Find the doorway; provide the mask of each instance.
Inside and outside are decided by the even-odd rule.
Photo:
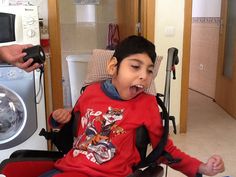
[[[185,133],[187,132],[187,128],[188,106],[188,95],[189,83],[190,77],[189,79],[190,67],[190,58],[191,44],[191,40],[192,20],[192,14],[193,0],[189,0],[191,1],[185,1],[185,8],[184,27],[184,32],[183,51],[183,56],[182,71],[182,75],[186,77],[182,77],[181,86],[181,101],[180,120],[180,133]],[[205,2],[201,0],[202,4],[203,3]]]
[[[193,0],[192,11],[191,39],[190,58],[189,86],[190,89],[198,92],[215,100],[216,78],[218,55],[219,32],[220,28],[220,15],[221,1],[219,0],[214,1],[211,5],[211,10],[205,8],[209,6],[211,2],[205,1]]]
[[[181,102],[180,122],[180,132],[182,133],[186,133],[187,131],[187,123],[188,103],[188,92],[189,84],[190,62],[189,60],[190,56],[191,36],[192,15],[192,7],[193,1],[186,1],[185,4],[185,23],[184,30],[183,59],[183,66],[182,64],[183,75],[185,75],[186,76],[182,78],[182,83]],[[217,75],[221,74],[223,73],[219,73],[219,67],[217,70]],[[224,92],[221,91],[220,93],[224,98]],[[213,2],[215,5],[216,1],[213,1],[210,5],[211,8]],[[200,1],[203,3],[209,3],[211,2]],[[234,99],[230,99],[230,101],[235,103],[236,102],[232,100]],[[221,1],[218,1],[218,5],[220,3],[221,5]],[[218,62],[217,64],[218,68],[220,65]],[[215,60],[218,60],[218,56],[217,54],[217,59]],[[217,53],[218,55],[218,51],[217,49]],[[201,2],[199,1],[198,1],[199,3]],[[204,7],[209,7],[207,6],[206,6]],[[219,44],[221,44],[220,41]]]
[[[65,6],[62,6],[63,8],[74,2],[73,0],[66,1],[48,0],[49,18],[49,25],[50,47],[50,77],[49,75],[51,81],[45,86],[47,90],[52,90],[48,96],[47,103],[47,107],[48,113],[55,109],[60,108],[64,106],[63,93],[62,82],[65,82],[65,78],[62,78],[62,57],[63,57],[61,52],[64,44],[61,43],[61,39],[60,10],[60,3],[66,3]],[[131,11],[129,8],[136,8],[135,4],[140,3],[143,8],[141,9],[142,17],[142,35],[152,41],[154,41],[154,30],[155,4],[155,0],[128,0],[124,3],[130,3],[131,6],[127,6],[130,7],[119,11],[124,13],[124,10],[127,10],[127,14]],[[104,0],[98,5],[94,8],[100,8],[101,13],[98,17],[105,16],[103,23],[114,22],[109,20],[108,20],[120,10],[114,9],[121,0]],[[97,41],[100,45],[94,44],[88,47],[90,48],[79,48],[84,52],[88,52],[88,49],[96,48],[105,48],[106,44],[106,37],[107,33],[105,27],[104,23],[102,26],[99,26],[95,29],[102,33],[96,33]],[[69,39],[65,37],[62,41],[69,40],[74,41],[71,43],[72,49],[76,43],[73,37]],[[69,23],[76,17],[68,16],[68,21],[64,19],[66,21],[66,25],[71,25],[67,23]],[[77,45],[88,45],[85,40],[85,43],[81,43]],[[90,40],[93,38],[88,35],[86,39]],[[75,8],[69,9],[75,13]],[[130,35],[131,34],[136,34],[131,31]],[[71,52],[79,52],[74,50]],[[65,25],[62,30],[65,30]],[[128,26],[131,23],[127,23]],[[113,21],[118,23],[118,21]],[[72,28],[68,30],[73,30]],[[132,11],[136,10],[132,9]],[[79,47],[85,47],[81,46]]]
[[[96,1],[92,1],[96,3],[92,3],[91,1],[84,2],[83,5],[80,1],[68,0],[69,1],[59,0],[59,8],[61,39],[61,59],[62,75],[63,95],[64,107],[71,107],[80,94],[77,86],[73,90],[72,84],[74,84],[70,82],[72,78],[69,74],[71,68],[68,68],[68,60],[72,57],[87,56],[91,56],[93,49],[99,48],[100,49],[106,49],[107,44],[108,28],[109,24],[117,24],[116,5],[116,0]],[[84,72],[79,72],[81,78],[81,82],[84,78],[86,70],[85,68]],[[73,64],[79,63],[77,59]],[[89,57],[84,58],[86,61]],[[83,66],[86,67],[85,61]],[[79,83],[78,84],[82,86],[82,83]]]
[[[235,20],[236,14],[234,10],[236,3],[232,0],[227,0],[223,1],[219,0],[213,2],[213,3],[206,1],[193,0],[192,21],[191,49],[190,60],[190,87],[206,96],[210,97],[227,112],[233,117],[236,118],[236,98],[234,91],[236,87],[235,62],[236,53],[235,52],[236,45],[235,40]],[[210,10],[205,7],[211,7],[211,10]]]

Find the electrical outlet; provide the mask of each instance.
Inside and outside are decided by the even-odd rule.
[[[200,64],[199,67],[200,70],[204,70],[204,65],[202,64]]]

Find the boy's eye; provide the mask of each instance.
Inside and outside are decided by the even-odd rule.
[[[141,67],[138,65],[131,65],[131,67],[135,69],[139,69]]]
[[[148,70],[148,73],[153,74],[153,70]]]

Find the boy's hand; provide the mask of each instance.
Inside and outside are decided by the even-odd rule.
[[[61,124],[64,124],[70,121],[71,117],[71,113],[72,109],[58,109],[56,110],[52,113],[52,115],[53,119],[57,122]]]
[[[217,155],[214,155],[208,159],[207,163],[204,163],[200,165],[199,169],[199,173],[210,176],[213,176],[224,171],[225,170],[224,163],[221,157]]]

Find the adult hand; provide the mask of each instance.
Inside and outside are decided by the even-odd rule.
[[[41,65],[37,63],[36,63],[31,66],[33,59],[32,58],[28,60],[25,62],[23,61],[23,57],[27,54],[23,52],[22,51],[22,50],[33,46],[30,44],[21,45],[17,44],[12,44],[14,45],[4,46],[0,47],[0,59],[21,69],[25,70],[26,72],[30,72],[40,67]]]

